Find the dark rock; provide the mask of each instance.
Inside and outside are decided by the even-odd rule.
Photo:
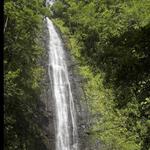
[[[88,79],[81,77],[75,70],[78,66],[78,64],[73,58],[70,54],[70,52],[67,48],[65,44],[64,44],[66,59],[67,67],[68,65],[69,78],[71,85],[72,92],[77,115],[77,122],[78,134],[79,150],[96,150],[96,148],[92,146],[91,142],[89,129],[90,124],[89,120],[91,119],[86,100],[82,86]],[[42,59],[41,58],[41,63],[45,70],[45,73],[42,82],[42,88],[41,101],[38,106],[43,115],[40,119],[40,123],[42,127],[45,134],[46,139],[46,149],[44,150],[55,150],[55,109],[55,105],[54,103],[52,89],[50,81],[48,75],[48,43],[49,37],[47,28],[45,23],[43,35],[43,41],[45,49],[44,55]],[[59,33],[59,30],[57,28],[57,32]]]

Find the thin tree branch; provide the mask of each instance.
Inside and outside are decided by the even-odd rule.
[[[7,25],[8,21],[8,17],[7,16],[6,21],[4,27],[4,32],[5,32]]]

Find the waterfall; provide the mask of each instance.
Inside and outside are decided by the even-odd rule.
[[[71,90],[71,86],[69,81],[69,77],[66,62],[65,53],[61,39],[56,31],[56,30],[52,22],[49,18],[46,18],[47,26],[49,33],[49,46],[48,44],[49,50],[49,64],[48,71],[51,84],[53,91],[53,98],[55,102],[56,123],[56,129],[55,133],[56,137],[56,150],[78,150],[77,132],[76,119],[76,112],[75,110],[73,98]]]
[[[46,6],[50,5],[54,5],[52,4],[56,1],[54,0],[46,0]]]

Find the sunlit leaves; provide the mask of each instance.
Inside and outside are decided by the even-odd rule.
[[[150,90],[150,78],[149,74],[150,72],[149,68],[150,64],[149,52],[150,46],[150,5],[149,0],[141,0],[143,1],[135,0],[128,1],[120,0],[91,0],[86,1],[64,0],[60,2],[62,8],[66,7],[61,14],[62,9],[58,11],[60,15],[54,14],[53,18],[58,17],[56,23],[63,33],[67,35],[71,51],[74,57],[80,62],[84,64],[79,67],[80,72],[84,77],[89,78],[84,88],[90,109],[90,110],[93,115],[94,124],[93,122],[92,134],[106,144],[106,149],[123,150],[148,150],[149,146],[148,142],[149,140],[149,128],[150,106],[149,102]],[[58,10],[58,5],[52,9]]]
[[[5,22],[4,41],[4,97],[5,99],[4,104],[5,117],[4,115],[5,129],[5,149],[13,150],[22,149],[32,149],[36,146],[34,142],[36,138],[40,138],[39,128],[37,124],[32,120],[33,113],[36,109],[37,100],[40,93],[40,86],[42,71],[41,67],[38,64],[40,57],[42,56],[43,50],[41,39],[43,24],[43,20],[44,16],[49,14],[49,10],[43,6],[43,0],[16,0],[14,1],[6,0],[4,4],[4,17]]]

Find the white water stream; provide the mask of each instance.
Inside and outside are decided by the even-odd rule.
[[[78,150],[77,132],[76,119],[76,115],[73,98],[70,85],[66,62],[65,53],[62,43],[61,39],[56,31],[56,30],[52,22],[49,18],[46,18],[48,30],[49,32],[49,46],[48,44],[49,50],[49,66],[48,68],[50,81],[53,89],[53,98],[55,102],[56,123],[56,129],[55,133],[56,137],[56,150]]]

